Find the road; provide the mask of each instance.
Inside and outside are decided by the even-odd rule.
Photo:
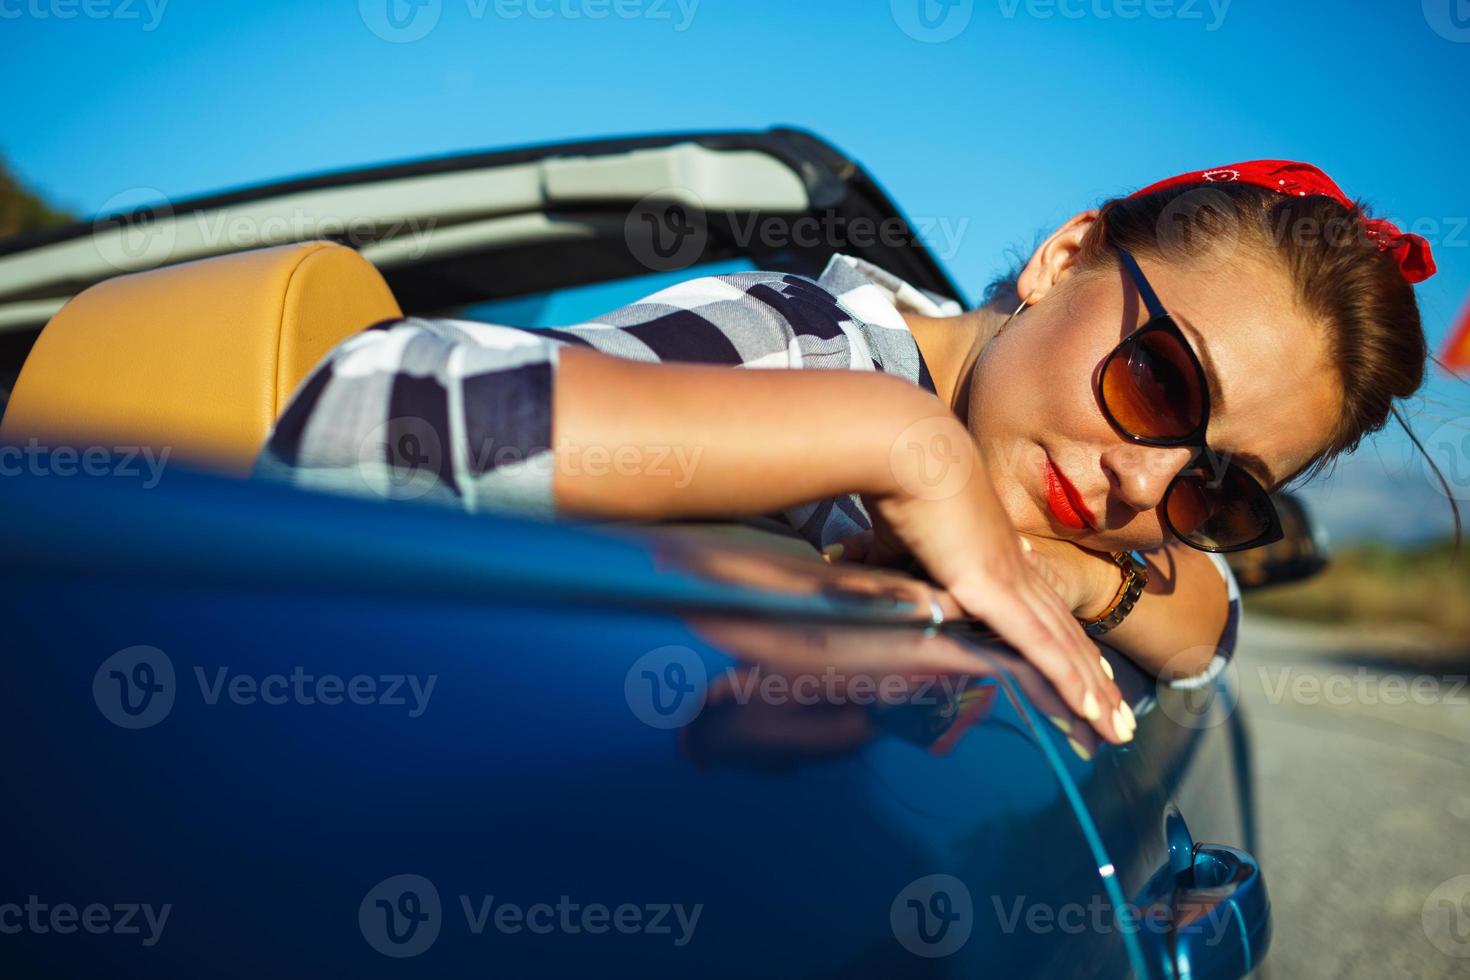
[[[1260,854],[1272,895],[1275,929],[1268,971],[1278,980],[1305,978],[1470,978],[1470,876],[1470,844],[1470,684],[1470,658],[1405,657],[1402,641],[1369,638],[1356,631],[1302,627],[1247,615],[1236,671],[1253,738],[1259,788]]]

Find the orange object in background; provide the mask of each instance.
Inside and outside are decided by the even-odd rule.
[[[1453,370],[1470,369],[1470,301],[1468,301],[1456,324],[1451,331],[1450,336],[1440,357],[1445,366]]]

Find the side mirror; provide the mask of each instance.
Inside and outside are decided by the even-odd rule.
[[[1242,591],[1306,580],[1325,569],[1330,556],[1325,533],[1319,525],[1314,524],[1304,503],[1299,497],[1284,492],[1272,495],[1284,533],[1282,540],[1266,546],[1226,555]]]

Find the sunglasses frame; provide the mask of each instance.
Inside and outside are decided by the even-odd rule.
[[[1203,545],[1192,541],[1174,527],[1168,513],[1168,500],[1186,474],[1183,470],[1171,481],[1158,507],[1163,523],[1174,537],[1193,549],[1213,553],[1230,553],[1264,546],[1282,540],[1283,532],[1279,516],[1270,495],[1246,469],[1224,460],[1205,443],[1211,408],[1207,376],[1189,340],[1162,304],[1134,257],[1125,249],[1118,247],[1117,251],[1149,315],[1149,319],[1122,339],[1102,361],[1093,383],[1095,397],[1107,421],[1123,438],[1135,444],[1164,448],[1187,447],[1199,449],[1190,466],[1203,460],[1212,473],[1222,474],[1231,468],[1256,491],[1266,503],[1267,526],[1259,536],[1243,544],[1220,547]],[[1197,376],[1201,401],[1201,421],[1195,429],[1181,437],[1161,438],[1141,436],[1131,431],[1116,418],[1107,402],[1103,386],[1103,380],[1112,361],[1144,335],[1153,332],[1166,332],[1183,347]]]

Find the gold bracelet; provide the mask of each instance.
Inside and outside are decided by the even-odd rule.
[[[1099,637],[1105,635],[1122,623],[1137,603],[1148,583],[1148,572],[1146,564],[1135,552],[1110,553],[1110,558],[1122,571],[1123,579],[1119,590],[1107,608],[1097,617],[1085,621],[1078,619],[1088,636]]]

